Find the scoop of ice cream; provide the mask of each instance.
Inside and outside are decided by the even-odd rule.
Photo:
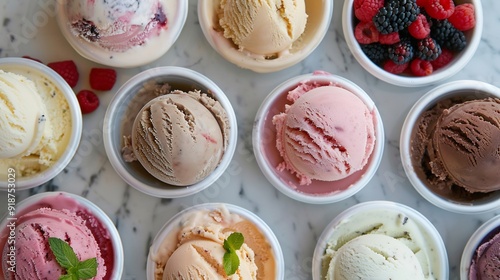
[[[394,238],[386,235],[378,234],[368,234],[357,237],[351,240],[342,246],[339,250],[334,253],[330,263],[326,279],[331,280],[379,279],[415,279],[413,280],[425,279],[419,262],[416,256],[406,245]]]
[[[116,0],[107,1],[101,0],[86,0],[84,1],[66,1],[66,11],[73,33],[81,38],[90,42],[95,42],[104,48],[111,51],[122,52],[126,51],[132,47],[142,45],[147,41],[149,37],[158,36],[161,31],[167,29],[167,20],[166,13],[163,1],[155,0],[143,0],[139,1],[133,0],[120,1]]]
[[[16,222],[16,268],[15,273],[10,273],[6,267],[3,268],[5,279],[58,279],[61,275],[66,274],[66,270],[59,265],[50,249],[48,242],[49,237],[54,237],[59,238],[67,242],[73,249],[80,261],[96,257],[98,263],[96,279],[102,279],[106,274],[106,267],[98,244],[91,231],[86,225],[85,221],[74,213],[67,210],[57,210],[49,208],[40,208],[19,217]],[[8,253],[10,244],[6,243],[3,252],[4,256]]]
[[[227,116],[225,111],[218,102],[198,91],[186,93],[179,91],[174,91],[168,94],[160,96],[148,102],[139,113],[134,121],[131,138],[133,152],[135,156],[146,170],[152,175],[158,179],[169,184],[181,186],[191,185],[205,178],[218,166],[226,147],[228,129],[226,125]]]
[[[497,233],[493,238],[486,242],[480,245],[476,252],[475,256],[470,266],[469,275],[469,280],[487,280],[500,279],[500,233]]]
[[[432,138],[430,151],[431,165],[434,174],[439,177],[444,178],[448,177],[456,184],[471,192],[489,192],[500,189],[500,174],[499,170],[500,162],[500,99],[487,99],[470,101],[455,105],[444,111],[437,121],[434,134]]]
[[[352,93],[342,88],[334,86],[319,86],[299,94],[294,90],[288,94],[294,96],[294,103],[286,107],[285,112],[272,117],[277,131],[277,147],[284,161],[278,166],[278,170],[286,169],[295,174],[300,180],[301,185],[310,184],[312,179],[324,181],[332,181],[342,179],[361,169],[366,165],[374,147],[375,140],[373,115],[364,102]]]
[[[218,279],[222,280],[227,279],[257,279],[257,267],[254,260],[254,253],[249,247],[244,244],[240,249],[236,251],[240,261],[240,264],[235,274],[229,276],[225,273],[223,263],[223,258],[225,251],[221,243],[208,240],[193,240],[180,245],[170,257],[166,264],[163,276],[163,280],[173,280],[182,279],[186,280],[207,279]]]
[[[241,49],[249,51],[256,54],[265,55],[272,55],[290,49],[292,45],[300,36],[304,32],[307,20],[304,0],[267,0],[263,1],[251,0],[220,0],[219,24],[224,30],[224,37],[230,39]]]
[[[26,77],[13,73],[0,70],[0,159],[4,159],[29,155],[39,144],[43,134],[46,120],[46,109],[34,83]]]

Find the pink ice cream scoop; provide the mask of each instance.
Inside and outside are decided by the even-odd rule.
[[[277,129],[276,145],[283,160],[277,167],[278,171],[288,170],[297,176],[301,185],[309,185],[312,180],[333,181],[342,179],[361,169],[366,165],[373,150],[375,141],[374,120],[373,114],[362,100],[348,90],[332,85],[326,85],[317,83],[304,83],[288,93],[288,99],[294,103],[285,106],[285,112],[273,116],[273,123]]]
[[[80,261],[96,257],[98,262],[96,279],[103,279],[106,274],[106,268],[97,241],[83,219],[75,214],[67,210],[57,210],[49,208],[40,208],[22,216],[17,220],[16,235],[16,259],[17,263],[15,273],[10,273],[4,269],[5,279],[56,279],[67,272],[59,265],[50,249],[48,242],[49,237],[56,237],[65,241],[72,247]],[[7,245],[3,250],[8,250]]]

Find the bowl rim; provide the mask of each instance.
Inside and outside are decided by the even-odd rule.
[[[61,171],[65,169],[76,154],[82,136],[83,124],[83,120],[81,110],[75,94],[73,90],[62,77],[49,67],[43,64],[30,59],[18,57],[5,57],[0,59],[0,68],[7,67],[25,67],[33,70],[37,75],[41,75],[50,80],[61,92],[64,96],[67,102],[71,112],[71,122],[72,126],[70,139],[59,159],[50,167],[42,172],[26,177],[17,177],[15,181],[15,190],[24,190],[33,188],[47,182],[57,176]],[[10,188],[8,181],[0,181],[0,191],[6,191]]]
[[[165,238],[177,228],[185,215],[191,212],[201,210],[214,210],[224,206],[230,213],[238,215],[254,224],[266,238],[272,249],[276,264],[276,271],[277,277],[274,279],[283,280],[285,276],[285,266],[283,253],[279,241],[271,228],[259,216],[247,209],[230,203],[214,202],[209,202],[190,206],[178,212],[165,223],[156,234],[150,245],[147,259],[146,270],[148,280],[154,280],[154,261],[152,260],[152,256],[160,247]]]
[[[474,80],[457,80],[442,84],[431,89],[415,102],[406,117],[403,124],[400,137],[400,156],[403,168],[411,184],[416,190],[422,196],[428,201],[440,208],[453,212],[463,214],[476,214],[483,213],[500,208],[500,199],[494,200],[490,202],[478,205],[473,205],[459,204],[440,197],[431,191],[421,179],[417,176],[411,160],[411,133],[418,119],[423,112],[437,103],[435,102],[449,96],[453,96],[458,91],[467,91],[465,90],[479,91],[488,95],[500,98],[500,89],[492,85],[485,82]]]
[[[402,212],[412,218],[424,230],[428,233],[429,237],[433,239],[434,243],[439,246],[439,259],[443,268],[439,279],[448,279],[449,273],[448,257],[446,247],[440,233],[430,221],[421,213],[415,209],[402,203],[384,200],[375,200],[358,203],[344,210],[332,219],[324,229],[317,241],[313,254],[312,265],[312,274],[313,280],[320,280],[321,278],[322,258],[329,239],[336,228],[344,219],[368,210],[375,209],[386,209],[392,211]]]
[[[377,78],[385,82],[395,85],[405,87],[421,87],[435,84],[456,74],[467,65],[474,55],[480,43],[483,30],[483,12],[482,5],[480,0],[469,0],[474,4],[476,20],[476,24],[472,32],[471,39],[466,48],[460,53],[460,57],[442,69],[431,74],[432,75],[421,77],[411,76],[403,76],[390,73],[384,70],[368,59],[361,49],[354,36],[352,20],[353,18],[353,0],[346,0],[343,5],[342,20],[342,28],[347,45],[353,55],[360,65],[368,72]]]
[[[117,90],[108,107],[103,122],[103,137],[105,150],[111,164],[120,177],[131,186],[140,191],[151,196],[163,198],[175,198],[188,196],[199,192],[211,186],[224,172],[230,164],[236,150],[238,130],[236,117],[232,106],[225,93],[212,80],[200,73],[187,68],[176,66],[160,66],[143,71],[135,75],[126,82]],[[111,132],[116,121],[120,122],[121,128],[121,120],[116,119],[115,113],[122,105],[125,99],[131,95],[130,89],[137,85],[154,78],[159,77],[167,77],[170,76],[182,77],[196,82],[208,88],[225,110],[227,114],[230,127],[230,131],[228,137],[228,145],[219,164],[212,173],[202,180],[192,185],[186,186],[181,186],[176,189],[162,189],[143,183],[128,172],[125,167],[125,163],[121,160],[122,156],[116,153],[114,147],[116,146],[111,137]]]
[[[86,41],[74,36],[67,25],[68,19],[64,10],[67,0],[61,0],[56,2],[56,20],[63,36],[66,40],[78,54],[84,58],[97,63],[113,67],[122,68],[131,68],[141,66],[152,62],[158,59],[166,53],[172,47],[179,37],[182,31],[188,16],[188,1],[182,0],[168,0],[177,2],[177,9],[175,19],[174,21],[169,21],[168,25],[167,44],[162,44],[162,51],[156,52],[147,49],[141,52],[142,55],[136,54],[135,57],[141,57],[141,60],[131,60],[126,58],[131,56],[121,53],[115,53],[115,56],[119,56],[122,58],[113,60],[109,59],[109,51],[93,50],[92,45]]]
[[[491,232],[496,229],[500,227],[500,214],[491,218],[485,222],[471,235],[464,248],[461,259],[460,264],[460,280],[469,280],[469,271],[472,260],[477,249],[485,242],[484,238]]]
[[[112,274],[110,279],[121,279],[124,265],[124,254],[122,241],[119,233],[116,227],[110,218],[99,206],[88,199],[79,195],[63,191],[49,191],[32,195],[18,202],[15,209],[16,213],[18,213],[35,204],[42,199],[49,197],[55,197],[61,195],[74,200],[97,218],[108,231],[110,235],[114,254],[114,265]],[[8,212],[4,214],[0,223],[0,229],[6,229],[6,223],[9,222],[8,217]]]
[[[214,1],[212,0],[198,0],[197,14],[202,31],[207,41],[214,50],[221,56],[229,62],[239,67],[253,71],[257,73],[268,73],[275,72],[286,69],[302,61],[314,51],[323,40],[328,30],[333,14],[334,5],[332,1],[321,1],[322,7],[322,19],[318,28],[314,29],[315,34],[311,40],[312,43],[308,44],[302,49],[296,52],[295,55],[285,55],[276,59],[271,60],[257,59],[258,55],[242,52],[234,48],[221,49],[229,46],[233,43],[213,30],[210,23],[208,14],[207,3]],[[216,42],[215,36],[221,38],[222,44]]]
[[[383,122],[379,112],[372,99],[363,89],[353,82],[340,76],[319,71],[313,73],[305,74],[293,77],[281,83],[270,92],[261,104],[256,115],[253,127],[252,137],[253,151],[260,169],[267,179],[273,186],[284,194],[293,199],[303,202],[313,204],[325,204],[337,202],[351,197],[365,187],[370,181],[375,174],[381,162],[383,154],[385,138],[384,131]],[[375,135],[376,139],[374,148],[371,155],[372,159],[367,164],[368,168],[358,181],[347,189],[342,191],[327,195],[312,195],[299,192],[291,188],[281,180],[279,176],[274,171],[275,167],[269,165],[261,148],[263,125],[266,119],[266,116],[273,102],[283,94],[290,88],[306,80],[311,81],[330,81],[346,89],[354,94],[358,97],[374,112],[375,122]]]

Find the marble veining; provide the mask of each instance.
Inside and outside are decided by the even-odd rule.
[[[413,189],[404,173],[399,156],[399,136],[404,118],[415,101],[432,87],[406,88],[391,85],[374,78],[359,65],[351,54],[344,40],[341,25],[342,0],[335,0],[333,19],[324,40],[308,58],[295,66],[275,73],[260,74],[239,68],[226,61],[211,48],[204,38],[197,17],[197,0],[189,0],[189,11],[186,24],[178,40],[167,54],[151,64],[142,67],[118,70],[118,82],[111,91],[99,93],[101,104],[97,111],[83,117],[83,137],[77,153],[67,168],[52,181],[30,190],[17,192],[18,200],[40,192],[60,190],[82,195],[100,206],[112,218],[120,233],[124,244],[125,262],[123,280],[145,279],[145,266],[149,246],[162,225],[179,211],[186,207],[205,202],[226,202],[247,208],[262,218],[274,231],[280,242],[284,254],[286,270],[285,279],[311,279],[312,254],[318,237],[329,222],[338,214],[348,207],[361,202],[375,200],[386,200],[400,202],[418,210],[436,226],[446,245],[450,266],[450,279],[457,279],[461,253],[468,239],[478,226],[500,212],[496,211],[478,215],[460,215],[437,208],[425,200]],[[239,129],[237,150],[229,167],[219,180],[202,192],[185,198],[171,199],[154,198],[135,190],[121,180],[107,159],[102,140],[102,122],[106,108],[116,90],[128,79],[142,70],[163,65],[182,66],[201,72],[218,84],[227,95],[235,110]],[[265,178],[258,167],[252,151],[251,134],[255,115],[262,101],[271,90],[285,80],[315,70],[322,70],[342,76],[355,82],[370,95],[379,109],[384,125],[386,142],[383,159],[377,173],[366,188],[347,200],[327,205],[311,205],[292,200],[275,189]],[[90,68],[98,65],[81,58],[65,40],[57,27],[54,15],[55,0],[25,1],[13,1],[1,0],[0,5],[0,57],[29,55],[40,59],[45,63],[68,59],[76,60],[80,73],[80,80],[74,91],[89,87],[87,79]],[[500,86],[500,35],[497,31],[500,21],[500,1],[484,0],[483,4],[484,16],[484,28],[482,40],[471,62],[461,72],[443,82],[462,79],[474,79]],[[7,198],[6,193],[0,191],[0,206]],[[0,216],[6,212],[5,207],[0,207]]]

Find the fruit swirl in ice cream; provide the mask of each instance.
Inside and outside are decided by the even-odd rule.
[[[412,159],[418,173],[427,180],[430,187],[439,194],[448,198],[463,200],[477,199],[484,196],[493,191],[500,190],[500,173],[498,172],[500,164],[500,99],[494,98],[467,100],[456,98],[442,101],[424,113],[420,118],[417,125],[417,130],[411,144]]]
[[[205,178],[213,172],[220,162],[228,143],[229,127],[227,114],[221,104],[207,94],[197,90],[186,92],[178,90],[170,90],[169,84],[152,84],[150,89],[148,85],[142,90],[157,92],[159,95],[144,105],[137,115],[133,124],[131,135],[124,137],[124,146],[121,151],[126,162],[131,162],[138,160],[149,173],[160,181],[176,186],[185,186],[197,183]]]
[[[275,261],[271,247],[265,237],[253,223],[234,213],[230,213],[224,205],[212,210],[197,210],[187,214],[182,221],[179,229],[173,232],[163,240],[157,252],[150,252],[150,256],[156,264],[156,280],[187,280],[208,279],[221,280],[230,279],[235,280],[239,279],[246,280],[256,279],[261,280],[275,279]],[[235,274],[227,276],[223,267],[223,256],[225,252],[223,245],[225,239],[233,232],[243,233],[244,243],[240,249],[236,252],[240,260],[240,264]]]
[[[470,265],[469,272],[469,280],[491,280],[500,279],[500,228],[498,228],[492,232],[499,232],[491,238],[482,243],[477,250]]]
[[[67,1],[66,11],[73,33],[86,41],[98,44],[103,48],[115,52],[124,52],[133,47],[143,45],[151,37],[155,37],[168,28],[167,20],[168,22],[166,8],[172,6],[168,3],[175,1],[141,0],[142,1],[132,0],[121,1],[115,0],[85,0],[83,1]]]
[[[306,8],[304,0],[267,0],[263,1],[251,0],[221,0],[218,14],[220,27],[222,28],[224,37],[232,40],[237,47],[242,51],[247,51],[253,54],[261,55],[270,58],[275,58],[288,51],[304,32],[307,20]]]
[[[322,262],[322,279],[331,280],[378,279],[407,279],[418,280],[435,278],[441,268],[437,266],[439,254],[434,244],[430,244],[428,235],[415,221],[403,214],[396,211],[381,209],[375,209],[368,212],[357,213],[339,222],[332,234],[327,241],[327,246]]]
[[[304,81],[288,93],[287,98],[293,104],[285,106],[285,111],[274,116],[272,121],[276,128],[276,146],[283,160],[277,167],[278,171],[288,170],[300,180],[300,185],[310,185],[312,180],[331,181],[340,180],[362,169],[367,163],[374,148],[375,139],[374,120],[374,115],[362,100],[352,93],[329,82],[309,81]]]
[[[8,72],[0,70],[0,179],[7,179],[7,171],[9,167],[16,169],[17,176],[24,177],[34,175],[51,167],[60,157],[68,144],[71,132],[71,117],[68,102],[59,88],[46,78],[30,71],[16,68],[14,72]]]
[[[97,273],[93,280],[110,280],[113,264],[113,250],[108,232],[92,214],[71,198],[61,194],[51,197],[44,198],[35,204],[24,209],[16,214],[17,220],[8,224],[15,224],[15,244],[16,262],[15,267],[7,263],[13,244],[8,242],[11,228],[7,227],[0,232],[0,248],[2,255],[2,267],[0,267],[0,278],[5,280],[24,279],[36,280],[51,279],[58,279],[61,275],[66,274],[66,270],[59,265],[49,246],[48,239],[54,237],[64,240],[72,247],[80,262],[95,257],[97,261]]]

